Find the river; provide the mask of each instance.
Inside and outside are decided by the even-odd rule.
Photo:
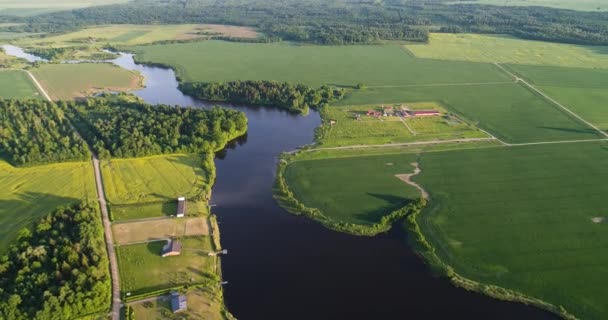
[[[406,243],[406,234],[402,227],[396,225],[391,232],[374,237],[358,237],[331,231],[308,219],[290,214],[278,206],[271,196],[278,154],[312,142],[314,137],[314,128],[320,124],[320,117],[314,110],[306,117],[293,115],[276,109],[227,105],[246,113],[249,120],[249,130],[247,136],[234,142],[217,156],[217,180],[213,190],[212,203],[219,220],[223,245],[230,253],[222,258],[223,279],[229,282],[225,287],[225,296],[228,309],[239,319],[502,319],[557,319],[555,315],[523,305],[495,300],[485,296],[454,287],[445,279],[433,277],[427,267]],[[178,83],[172,70],[135,64],[131,54],[122,54],[114,63],[127,69],[139,71],[146,78],[146,88],[132,93],[153,104],[159,103],[208,108],[210,104],[196,100],[182,94],[177,88]]]

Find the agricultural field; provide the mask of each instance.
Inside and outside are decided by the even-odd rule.
[[[369,86],[397,86],[404,85],[503,82],[511,81],[509,77],[490,64],[416,59],[400,46],[330,46],[298,45],[287,43],[260,44],[256,43],[240,43],[220,41],[204,41],[199,42],[163,45],[156,45],[135,47],[132,49],[140,54],[135,57],[140,61],[150,61],[174,66],[184,81],[204,81],[211,82],[237,80],[269,80],[286,81],[316,86],[327,84],[341,86],[352,86],[362,82]]]
[[[208,220],[207,218],[196,217],[194,218],[182,218],[152,219],[119,223],[113,223],[112,228],[115,241],[118,245],[140,242],[153,241],[163,239],[179,237],[204,236],[210,234]]]
[[[121,289],[125,295],[129,291],[133,296],[163,289],[169,289],[186,285],[207,284],[217,285],[217,273],[216,269],[217,257],[206,255],[213,250],[212,242],[209,237],[190,237],[181,239],[182,247],[182,255],[162,258],[161,251],[167,241],[158,241],[146,243],[120,246],[117,249],[120,271]]]
[[[22,0],[18,1],[10,0],[0,0],[0,15],[28,16],[46,13],[56,11],[60,11],[94,6],[125,3],[131,0],[61,0],[57,1],[39,0]]]
[[[170,200],[118,205],[110,204],[112,215],[112,221],[119,221],[152,218],[175,216],[177,208],[177,203],[175,198],[170,199]],[[198,201],[186,200],[187,216],[209,216],[209,208],[206,201]]]
[[[605,1],[601,0],[473,0],[465,1],[461,0],[452,2],[454,4],[482,4],[506,6],[538,6],[584,11],[604,11],[608,10],[608,6]]]
[[[217,297],[222,295],[218,288],[214,287],[208,287],[204,288],[196,288],[189,290],[186,294],[188,305],[188,311],[175,314],[171,311],[170,300],[161,298],[155,301],[142,303],[132,304],[136,320],[180,320],[185,317],[189,319],[222,320],[226,319],[222,316],[223,306],[223,302]]]
[[[421,174],[413,179],[430,193],[431,200],[428,207],[419,217],[419,222],[424,233],[434,246],[439,256],[459,273],[470,279],[511,289],[565,308],[580,319],[602,319],[608,317],[608,268],[608,255],[604,250],[608,245],[608,214],[605,207],[605,198],[608,188],[604,182],[608,177],[607,143],[603,142],[530,146],[425,153],[420,156]]]
[[[417,57],[422,58],[445,60],[498,63],[533,65],[549,65],[567,67],[592,68],[601,68],[608,69],[608,47],[594,46],[584,46],[518,39],[511,36],[501,35],[459,34],[435,33],[430,36],[429,44],[414,44],[404,46]]]
[[[17,234],[21,228],[28,226],[57,207],[77,203],[83,200],[96,200],[96,192],[94,184],[93,169],[90,162],[78,163],[67,163],[21,168],[16,168],[4,161],[0,161],[0,252],[4,251]]]
[[[449,115],[448,111],[437,103],[425,103],[389,104],[384,105],[378,104],[358,106],[338,107],[325,108],[321,113],[324,124],[318,131],[317,142],[324,147],[363,144],[381,144],[411,142],[415,141],[438,140],[469,138],[489,138],[486,134],[456,117]],[[436,116],[412,118],[405,118],[397,114],[390,116],[383,116],[377,117],[366,114],[370,110],[383,113],[383,107],[390,107],[398,113],[402,105],[412,110],[436,110],[441,112],[442,116]],[[331,120],[337,122],[332,125]]]
[[[26,72],[18,70],[0,70],[0,98],[7,98],[16,99],[25,98],[34,98],[41,97],[40,93]],[[0,54],[0,63],[2,63],[2,54]]]
[[[319,209],[326,216],[334,220],[363,225],[370,225],[379,222],[382,217],[404,206],[411,201],[420,197],[420,191],[400,180],[395,175],[413,173],[415,168],[410,164],[416,162],[417,154],[399,154],[375,156],[296,161],[288,165],[285,171],[285,177],[292,192],[306,207]],[[344,183],[348,183],[348,188],[344,188]]]
[[[85,63],[81,64],[44,64],[32,70],[33,74],[53,100],[69,100],[88,97],[100,92],[107,91],[129,91],[136,90],[142,87],[143,79],[137,74],[114,65],[102,63]]]

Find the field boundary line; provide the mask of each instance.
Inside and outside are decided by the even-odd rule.
[[[597,142],[604,141],[608,141],[608,138],[603,138],[599,139],[595,139],[575,140],[567,140],[555,141],[533,142],[525,143],[507,144],[506,146],[512,147],[525,146],[541,145],[558,144],[576,143]]]
[[[535,87],[524,79],[514,74],[504,67],[498,63],[494,63],[498,68],[510,76],[514,78],[516,82],[520,82],[538,94],[539,94],[548,101],[557,106],[587,125],[592,128],[599,132],[602,136],[608,137],[608,133],[607,133],[581,117],[557,101]]]
[[[473,82],[469,83],[461,83],[427,84],[404,85],[396,85],[374,86],[367,86],[367,88],[404,88],[413,87],[411,88],[420,87],[434,87],[457,86],[471,86],[490,85],[513,84],[518,82],[516,81],[502,81],[500,82],[481,82],[477,83]]]
[[[22,70],[25,72],[29,75],[30,78],[34,83],[40,93],[44,96],[47,101],[52,102],[52,100],[48,94],[45,90],[32,73],[28,70]]]
[[[366,145],[357,145],[334,147],[323,147],[319,148],[307,149],[293,150],[296,151],[303,151],[308,152],[326,150],[336,150],[355,149],[368,148],[391,147],[409,146],[424,145],[431,145],[452,143],[469,142],[497,141],[501,142],[501,141],[492,136],[487,138],[467,138],[463,139],[441,140],[423,141],[403,143],[380,144]]]

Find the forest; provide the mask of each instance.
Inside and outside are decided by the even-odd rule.
[[[142,102],[128,95],[106,95],[83,102],[60,102],[59,107],[71,118],[77,129],[89,143],[100,158],[118,157],[123,158],[175,153],[200,153],[213,152],[224,145],[229,141],[245,133],[247,129],[247,119],[243,112],[218,107],[207,109],[184,108],[165,105],[157,105],[153,106]]]
[[[74,131],[63,111],[59,109],[52,103],[40,100],[0,100],[0,153],[7,157],[9,161],[15,165],[29,165],[56,162],[86,160],[90,158],[90,154],[86,144]]]
[[[608,12],[586,12],[538,7],[516,7],[469,4],[446,4],[447,0],[386,0],[382,1],[296,0],[275,1],[267,0],[231,0],[221,1],[199,0],[136,0],[127,4],[95,7],[77,10],[59,12],[23,18],[17,17],[3,17],[4,21],[24,24],[5,28],[10,31],[45,32],[66,32],[90,25],[115,24],[144,24],[213,23],[256,27],[269,38],[325,44],[373,43],[383,40],[427,41],[429,31],[456,31],[480,33],[509,34],[517,37],[575,44],[608,45]]]
[[[271,106],[288,110],[295,113],[307,114],[310,108],[316,109],[322,106],[343,98],[345,94],[345,90],[341,88],[323,86],[317,89],[301,84],[294,85],[287,82],[267,81],[255,81],[208,82],[190,83],[184,83],[180,84],[180,90],[199,99],[211,101],[223,101],[235,103],[242,103]]]
[[[101,222],[97,210],[87,204],[82,203],[65,208],[60,208],[45,217],[32,229],[22,229],[16,241],[0,260],[0,319],[72,319],[105,311],[110,303],[110,278]]]

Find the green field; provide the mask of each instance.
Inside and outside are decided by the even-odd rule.
[[[19,99],[24,98],[33,98],[40,97],[40,94],[26,72],[15,70],[4,70],[0,72],[0,97],[3,98]]]
[[[192,43],[134,47],[142,55],[135,57],[140,60],[157,62],[175,66],[180,76],[186,81],[274,80],[307,84],[313,86],[327,84],[351,86],[363,82],[369,86],[422,84],[509,81],[510,79],[491,65],[476,63],[426,60],[414,58],[400,46],[303,46],[285,43],[259,44],[216,41],[204,41]]]
[[[211,239],[207,237],[191,237],[180,240],[183,246],[181,255],[170,257],[161,257],[162,248],[167,241],[159,241],[139,244],[119,246],[117,252],[120,270],[121,289],[124,295],[129,291],[133,296],[153,291],[172,288],[187,285],[192,285],[212,282],[215,286],[217,279],[215,267],[217,258],[207,256],[207,252],[213,251]]]
[[[227,319],[222,316],[223,305],[221,300],[216,297],[223,295],[216,287],[209,287],[207,288],[197,288],[190,290],[186,293],[188,308],[187,312],[181,312],[175,315],[172,311],[169,299],[155,301],[144,303],[132,304],[136,320],[183,320],[185,315],[188,319],[221,320]]]
[[[140,76],[130,71],[126,70],[114,65],[102,63],[85,63],[81,64],[44,64],[37,68],[31,71],[53,100],[68,100],[79,98],[87,97],[102,91],[131,91],[141,88],[142,84],[142,80]]]
[[[605,198],[608,188],[604,182],[608,177],[608,144],[596,143],[567,144],[427,153],[422,155],[420,160],[422,174],[415,179],[430,192],[432,201],[420,220],[424,234],[431,240],[441,258],[463,275],[474,280],[509,288],[564,307],[582,319],[600,319],[608,317],[608,268],[608,255],[605,250],[608,245],[608,214],[605,207]]]
[[[22,0],[18,1],[10,0],[0,0],[0,15],[28,16],[46,13],[50,12],[89,7],[93,6],[123,3],[130,1],[131,0],[61,0],[57,1],[39,0]]]
[[[604,11],[608,10],[608,4],[603,0],[471,0],[469,1],[454,1],[453,4],[466,4],[466,3],[495,5],[508,6],[540,6],[583,11]]]
[[[413,173],[414,167],[409,163],[416,162],[416,154],[400,155],[386,155],[371,157],[360,157],[341,159],[327,159],[303,161],[297,161],[286,167],[285,176],[294,195],[307,207],[319,209],[325,215],[334,220],[363,225],[371,225],[379,222],[382,217],[393,211],[401,208],[412,200],[420,197],[419,191],[399,179],[394,175]],[[344,187],[344,182],[348,182],[348,188]]]
[[[442,112],[442,116],[411,118],[404,118],[397,116],[390,116],[378,118],[366,115],[368,110],[383,112],[383,105],[378,104],[359,106],[337,107],[325,108],[321,113],[324,124],[319,132],[317,141],[324,147],[353,145],[358,144],[382,144],[434,140],[441,140],[467,138],[484,138],[488,136],[474,127],[459,119],[449,115],[447,110],[436,103],[406,103],[407,107],[412,110],[431,109]],[[402,104],[397,104],[393,109],[398,110]],[[331,120],[337,121],[334,125],[329,124]],[[358,121],[355,115],[361,115]]]
[[[56,207],[76,203],[85,200],[96,200],[96,193],[94,184],[93,169],[90,162],[82,163],[69,163],[48,165],[25,168],[16,168],[3,161],[0,161],[0,252],[4,250],[14,238],[20,229],[27,226],[36,221],[42,216],[52,212]]]
[[[503,35],[456,34],[431,34],[429,44],[422,44],[406,45],[407,49],[420,58],[426,58],[444,60],[469,61],[479,62],[542,65],[551,65],[569,67],[594,68],[601,68],[608,69],[608,47],[592,46],[584,46],[537,41],[525,40]]]

